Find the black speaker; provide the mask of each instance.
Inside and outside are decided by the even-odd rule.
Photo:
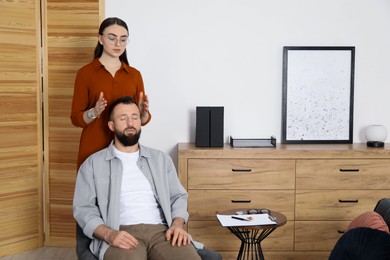
[[[224,143],[223,141],[224,131],[224,107],[196,107],[196,138],[195,145],[198,147],[223,147]]]

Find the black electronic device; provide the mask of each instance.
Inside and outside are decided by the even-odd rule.
[[[195,145],[198,147],[223,147],[224,143],[223,141],[224,129],[224,107],[196,107],[196,136]]]

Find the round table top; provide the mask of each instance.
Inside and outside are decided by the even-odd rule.
[[[274,225],[263,225],[268,227],[273,226],[279,227],[284,225],[287,223],[287,219],[285,215],[279,212],[278,212],[271,210],[270,211],[269,215],[276,218],[275,222],[278,224]],[[254,209],[252,208],[235,208],[237,209],[232,209],[220,211],[219,210],[218,214],[223,215],[235,215],[238,211],[246,212],[251,209]],[[260,227],[258,226],[245,226],[246,228],[251,227]],[[261,208],[257,208],[255,209],[259,209]]]

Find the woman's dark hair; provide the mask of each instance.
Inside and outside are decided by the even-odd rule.
[[[128,28],[127,24],[122,20],[120,18],[114,17],[108,17],[110,18],[106,18],[101,24],[99,28],[99,35],[103,35],[103,31],[109,26],[116,24],[123,27],[127,30],[127,33],[129,31]],[[98,41],[94,51],[94,59],[99,58],[100,58],[103,52],[103,45]],[[128,58],[127,60],[126,48],[123,53],[119,58],[122,61],[126,64],[129,65]]]

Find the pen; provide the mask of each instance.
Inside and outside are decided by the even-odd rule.
[[[243,221],[249,221],[249,220],[244,218],[233,216],[231,216],[231,218]]]
[[[269,215],[269,219],[272,221],[276,222],[276,217]]]

